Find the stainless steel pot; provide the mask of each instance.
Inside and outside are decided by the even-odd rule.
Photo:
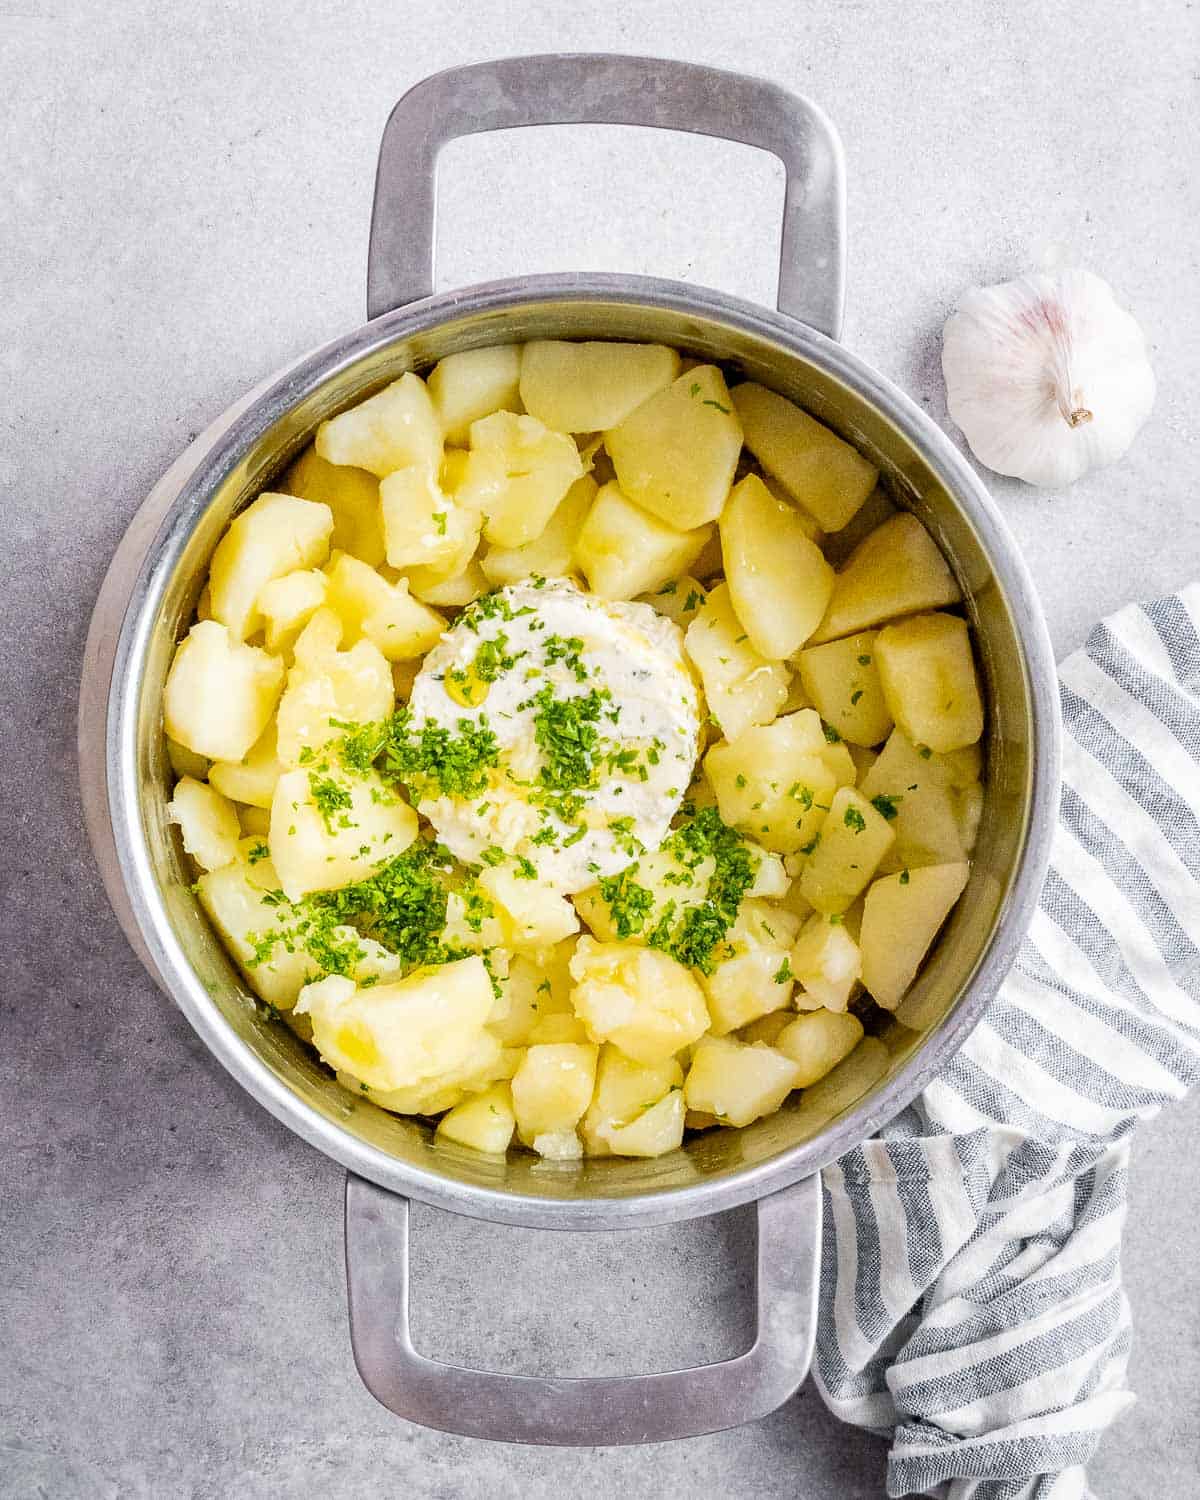
[[[898,389],[837,343],[843,295],[843,162],[835,130],[813,104],[756,79],[674,62],[604,55],[515,59],[453,70],[421,83],[396,105],[382,140],[371,237],[367,324],[304,357],[251,392],[191,444],[147,498],[117,551],[98,600],[86,651],[79,724],[81,773],[89,832],[118,919],[147,968],[238,1082],[297,1133],[347,1167],[347,1252],[352,1340],[364,1382],[393,1411],[428,1426],[511,1441],[599,1444],[659,1440],[711,1431],[767,1413],[798,1387],[812,1357],[821,1205],[817,1172],[896,1114],[941,1068],[978,1020],[1015,954],[1044,876],[1058,790],[1059,727],[1053,662],[1039,605],[1013,541],[979,480],[940,430]],[[598,1160],[564,1167],[516,1154],[502,1162],[434,1141],[430,1128],[349,1096],[288,1030],[262,1016],[196,904],[166,810],[170,779],[160,722],[160,695],[174,645],[188,626],[212,550],[232,514],[278,474],[322,420],[401,374],[471,346],[543,337],[657,340],[721,362],[797,400],[872,457],[897,503],[917,513],[938,540],[968,595],[988,702],[987,799],[971,880],[933,956],[899,1013],[835,1074],[778,1114],[740,1131],[706,1132],[660,1160]],[[545,123],[616,123],[669,128],[738,140],[776,153],[787,169],[778,313],[699,287],[638,277],[588,275],[523,278],[432,296],[435,160],[449,139],[478,131]],[[735,1360],[690,1370],[617,1379],[539,1379],[447,1367],[414,1351],[407,1326],[407,1200],[412,1196],[450,1211],[520,1225],[592,1231],[662,1224],[758,1201],[759,1326],[754,1346]]]

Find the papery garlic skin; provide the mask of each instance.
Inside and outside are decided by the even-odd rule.
[[[1050,489],[1065,488],[1090,470],[1112,464],[1125,453],[1153,407],[1156,386],[1142,331],[1132,316],[1118,305],[1107,282],[1088,271],[1076,269],[1033,275],[966,294],[944,329],[942,360],[949,413],[978,459],[992,470]]]

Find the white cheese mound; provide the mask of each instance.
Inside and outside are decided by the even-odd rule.
[[[581,890],[661,845],[692,776],[699,746],[700,707],[698,690],[684,656],[682,634],[676,625],[644,604],[603,601],[565,582],[531,581],[500,589],[466,610],[425,658],[409,699],[415,727],[433,722],[454,732],[464,719],[490,728],[499,745],[499,766],[488,789],[476,797],[431,796],[418,804],[444,844],[464,863],[528,860],[541,883],[565,895]],[[575,732],[583,735],[583,756],[570,754]],[[581,764],[588,773],[583,779],[570,772]]]

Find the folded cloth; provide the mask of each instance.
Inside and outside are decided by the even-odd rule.
[[[1124,1385],[1131,1326],[1119,1260],[1132,1130],[1200,1078],[1200,583],[1172,597],[1126,609],[1101,625],[1059,671],[1065,752],[1061,811],[1046,886],[1018,961],[985,1017],[941,1077],[881,1132],[823,1173],[826,1232],[815,1378],[835,1415],[892,1438],[887,1495],[925,1494],[952,1500],[1079,1500],[1089,1493],[1084,1469],[1106,1427],[1134,1400]]]

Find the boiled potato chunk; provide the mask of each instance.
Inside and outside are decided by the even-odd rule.
[[[454,1107],[440,1119],[434,1138],[467,1146],[487,1154],[502,1155],[507,1151],[515,1129],[515,1117],[510,1083],[501,1080],[479,1094]]]
[[[460,505],[441,490],[434,469],[428,466],[412,465],[394,472],[381,481],[380,492],[387,561],[392,568],[420,567],[434,568],[446,577],[465,568],[478,543],[480,525],[478,516],[472,509]]]
[[[504,865],[483,869],[478,878],[479,886],[497,909],[504,946],[522,952],[537,952],[553,946],[578,931],[579,921],[573,906],[565,897],[534,879],[526,879]]]
[[[230,954],[234,957],[253,990],[265,1001],[279,1010],[289,1010],[314,970],[313,960],[302,947],[293,943],[291,951],[280,941],[266,957],[258,959],[258,943],[273,932],[281,932],[296,919],[295,909],[272,898],[253,879],[259,866],[250,864],[250,854],[258,848],[257,840],[243,840],[236,861],[199,877],[196,890],[202,906]]]
[[[767,660],[782,660],[797,650],[820,623],[832,592],[834,573],[816,544],[809,537],[794,508],[775,498],[756,475],[748,475],[733,490],[720,518],[720,532],[727,580],[734,609],[756,650]]]
[[[368,723],[389,717],[394,703],[394,688],[388,663],[374,643],[364,639],[345,651],[339,649],[343,626],[335,612],[324,607],[314,615],[295,644],[295,658],[278,711],[277,756],[284,767],[297,766],[306,750],[318,750],[341,733],[335,721],[346,723]]]
[[[736,920],[718,950],[712,973],[703,977],[713,1035],[723,1035],[787,1004],[793,990],[789,956],[800,927],[800,919],[787,911],[756,898],[742,901]]]
[[[742,423],[746,446],[796,503],[812,515],[826,531],[838,531],[849,522],[875,487],[879,471],[849,444],[786,398],[754,382],[736,386],[731,397]]]
[[[580,1126],[580,1132],[589,1156],[613,1155],[610,1136],[637,1122],[642,1114],[682,1086],[683,1072],[677,1060],[669,1058],[654,1064],[637,1063],[610,1044],[601,1047],[594,1095]]]
[[[471,424],[471,447],[464,478],[455,493],[455,502],[483,518],[483,535],[489,544],[506,548],[519,548],[539,537],[570,488],[585,472],[575,441],[565,434],[552,431],[534,417],[498,412]]]
[[[407,466],[418,465],[436,471],[441,459],[443,443],[441,425],[425,383],[414,374],[408,373],[366,400],[319,426],[315,441],[316,453],[332,464],[354,466],[381,478]]]
[[[737,1039],[751,1045],[761,1041],[772,1047],[780,1032],[795,1019],[796,1011],[790,1007],[772,1012],[758,1018],[739,1030]]]
[[[656,1157],[678,1148],[682,1143],[685,1119],[685,1108],[683,1090],[678,1088],[672,1090],[656,1103],[646,1108],[634,1119],[624,1126],[614,1126],[607,1131],[605,1139],[613,1154],[617,1156],[644,1158]]]
[[[934,754],[927,746],[918,751],[898,728],[892,733],[879,756],[863,777],[859,790],[889,817],[897,838],[879,867],[886,873],[914,867],[960,862],[966,855],[956,799],[956,783],[977,784],[970,774],[971,764]]]
[[[384,561],[385,552],[379,501],[379,485],[376,477],[362,469],[330,463],[310,445],[293,463],[284,476],[282,487],[286,493],[328,505],[333,515],[333,530],[330,540],[331,548],[347,552],[371,566],[377,566]]]
[[[600,488],[579,533],[574,558],[585,575],[591,591],[605,599],[628,599],[655,588],[688,569],[706,544],[711,528],[706,526],[686,531],[679,530],[631,502],[614,482]]]
[[[280,659],[236,639],[225,625],[212,620],[198,622],[178,647],[168,673],[163,696],[164,727],[168,736],[189,750],[212,760],[240,760],[261,736],[280,697],[285,669]]]
[[[860,937],[864,985],[878,1005],[893,1011],[909,987],[938,932],[965,887],[970,869],[966,861],[907,870],[875,881],[866,894]]]
[[[886,627],[877,636],[876,654],[884,695],[897,725],[911,741],[930,747],[936,753],[946,753],[978,742],[983,732],[983,711],[967,624],[959,617],[941,613],[922,614]]]
[[[501,410],[516,412],[520,410],[519,386],[522,356],[521,345],[507,344],[463,351],[443,357],[428,375],[428,389],[448,444],[465,447],[469,439],[470,426],[473,422]]]
[[[233,637],[244,641],[261,623],[254,603],[266,583],[287,573],[316,566],[326,558],[334,520],[328,506],[283,494],[263,493],[232,521],[213,554],[209,577],[212,617],[228,627]]]
[[[238,810],[239,825],[243,836],[252,835],[257,839],[265,839],[269,833],[269,809],[248,804],[240,804]]]
[[[389,790],[377,775],[351,776],[301,768],[283,773],[276,786],[271,811],[270,849],[283,891],[292,902],[313,891],[335,889],[365,878],[375,864],[400,854],[417,836],[417,814],[398,794]]]
[[[514,548],[490,546],[481,557],[480,566],[489,586],[500,587],[534,577],[554,578],[567,576],[572,571],[574,552],[578,537],[598,491],[597,482],[588,474],[576,480],[552,514],[540,536],[522,546]]]
[[[834,794],[828,814],[821,826],[819,842],[808,858],[800,878],[800,892],[816,910],[827,915],[843,913],[866,888],[896,837],[887,818],[854,787],[842,786]]]
[[[248,804],[261,809],[269,809],[273,799],[275,787],[283,768],[277,757],[277,727],[273,720],[259,739],[240,761],[219,761],[212,764],[209,773],[210,784],[225,797],[242,804]]]
[[[875,657],[876,632],[860,632],[842,639],[802,650],[794,661],[810,702],[850,745],[873,746],[882,742],[893,728],[893,720],[885,698]]]
[[[793,948],[790,961],[794,977],[801,990],[795,1001],[797,1009],[804,1010],[822,1008],[840,1013],[846,1010],[855,985],[861,976],[862,961],[859,946],[841,918],[816,913],[805,923]]]
[[[187,776],[203,781],[208,775],[211,762],[207,757],[199,755],[164,735],[168,761],[172,770],[178,779]]]
[[[842,748],[826,746],[818,715],[812,710],[801,710],[766,725],[747,728],[738,737],[711,747],[704,760],[705,773],[715,790],[722,820],[769,849],[786,855],[809,847],[822,827],[840,776],[831,766],[829,751]]]
[[[526,1144],[533,1145],[539,1136],[573,1131],[589,1105],[594,1087],[599,1049],[590,1043],[552,1043],[530,1045],[512,1080],[512,1094],[518,1132]]]
[[[730,1038],[704,1037],[696,1049],[684,1086],[684,1098],[687,1109],[713,1115],[723,1124],[743,1126],[778,1109],[790,1091],[798,1085],[801,1069],[790,1057],[764,1044],[747,1045]]]
[[[460,608],[480,597],[492,587],[477,560],[472,559],[462,571],[447,575],[437,568],[413,567],[407,570],[407,580],[412,596],[431,606]]]
[[[373,1090],[388,1091],[410,1088],[443,1078],[479,1051],[481,1042],[495,1043],[483,1029],[494,996],[483,958],[474,956],[432,968],[419,969],[400,980],[361,989],[336,974],[304,988],[296,1005],[297,1013],[311,1016],[314,1046],[331,1066],[353,1074]]]
[[[708,592],[695,576],[686,574],[670,581],[643,597],[641,601],[648,604],[659,613],[665,615],[685,631],[707,604]]]
[[[510,1077],[520,1059],[505,1051],[491,1033],[483,1032],[475,1036],[468,1051],[458,1063],[435,1075],[394,1089],[364,1088],[361,1081],[354,1076],[338,1072],[339,1081],[355,1092],[362,1090],[380,1107],[402,1114],[436,1115],[457,1105],[500,1079]]]
[[[767,661],[750,643],[735,613],[728,584],[721,584],[708,595],[706,604],[685,631],[685,651],[700,675],[709,711],[727,738],[735,739],[752,725],[765,725],[775,718],[787,696],[790,673],[781,663]]]
[[[942,554],[922,523],[908,512],[891,517],[862,540],[837,574],[826,616],[810,638],[811,646],[858,632],[892,618],[959,602],[962,594]]]
[[[446,618],[411,596],[406,581],[391,584],[376,571],[344,553],[331,566],[328,579],[328,605],[339,615],[344,627],[344,640],[350,645],[363,638],[371,641],[389,662],[422,656],[436,644],[446,626]]]
[[[281,655],[290,650],[303,627],[325,601],[328,584],[327,574],[319,570],[309,569],[290,573],[270,581],[260,591],[255,601],[255,609],[263,624],[265,645],[270,652]]]
[[[799,1069],[797,1086],[806,1088],[820,1080],[849,1055],[863,1038],[864,1029],[858,1018],[852,1014],[819,1009],[800,1016],[781,1033],[775,1046],[795,1062]]]
[[[231,863],[237,857],[240,827],[236,810],[233,804],[212,787],[191,777],[184,777],[177,782],[167,810],[169,820],[179,826],[184,847],[202,870],[211,871]]]
[[[681,362],[675,350],[659,345],[606,341],[572,342],[557,340],[535,340],[525,345],[520,375],[520,394],[526,411],[554,430],[571,433],[597,432],[620,424],[635,408],[676,379]]]
[[[729,494],[741,449],[742,431],[722,374],[714,365],[696,366],[636,408],[628,417],[605,433],[605,444],[622,491],[633,501],[675,527],[690,530],[717,519]]]
[[[709,1019],[703,993],[690,972],[667,954],[632,943],[601,943],[583,936],[569,965],[574,982],[572,1005],[595,1042],[610,1041],[634,1061],[650,1064],[661,1062],[701,1036],[708,1029]]]

